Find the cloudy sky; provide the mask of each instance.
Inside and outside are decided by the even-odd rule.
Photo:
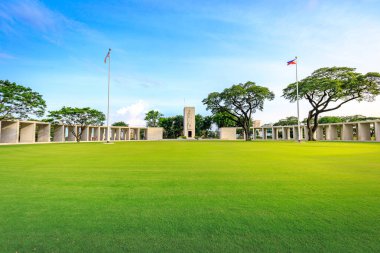
[[[354,67],[361,72],[380,71],[380,1],[373,0],[339,1],[325,1],[313,0],[287,1],[159,0],[98,1],[83,0],[67,1],[9,0],[0,2],[0,79],[7,79],[29,87],[43,94],[49,109],[57,109],[63,106],[90,106],[106,112],[107,98],[107,67],[103,61],[108,49],[112,47],[111,64],[111,121],[124,120],[135,126],[143,124],[144,113],[151,109],[159,110],[166,116],[181,114],[184,104],[196,107],[197,114],[209,115],[201,101],[211,92],[220,91],[234,84],[250,80],[269,88],[276,93],[276,100],[266,103],[264,111],[256,113],[254,117],[267,123],[296,114],[296,107],[281,97],[283,87],[295,80],[295,66],[286,66],[286,62],[297,55],[299,59],[299,79],[308,76],[315,69],[328,66],[345,66]],[[346,115],[359,114],[380,116],[380,98],[374,103],[350,103],[330,115]],[[306,117],[309,104],[302,102],[301,117]]]

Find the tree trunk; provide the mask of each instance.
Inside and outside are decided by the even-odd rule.
[[[247,124],[246,122],[243,126],[244,133],[245,135],[245,141],[251,141],[250,133],[249,120]]]
[[[82,133],[82,127],[78,127],[80,128],[77,128],[77,132],[75,135],[74,131],[72,131],[74,135],[76,138],[77,143],[79,143],[81,139]]]
[[[314,136],[311,125],[312,116],[312,112],[310,111],[308,115],[307,121],[308,137],[308,141],[314,141]]]
[[[319,113],[317,110],[313,115],[313,110],[309,112],[307,120],[307,127],[309,135],[308,136],[308,140],[311,141],[316,141],[315,137],[315,133],[318,127],[318,119]],[[313,120],[314,121],[313,125],[311,125],[311,121]]]

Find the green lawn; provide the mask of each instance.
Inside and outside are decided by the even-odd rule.
[[[238,252],[380,252],[380,143],[340,143],[248,142],[237,142],[165,141],[159,142],[129,142],[106,145],[99,143],[33,145],[0,146],[0,252]]]

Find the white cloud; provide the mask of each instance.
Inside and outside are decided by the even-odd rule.
[[[143,100],[139,100],[139,101],[135,103],[121,108],[117,110],[116,114],[113,121],[124,121],[130,125],[131,126],[145,126],[145,120],[144,122],[145,114],[149,109],[149,103]]]
[[[105,42],[110,42],[102,34],[90,28],[85,24],[69,18],[57,11],[54,11],[50,9],[39,0],[17,0],[4,3],[0,3],[0,32],[8,34],[21,34],[17,27],[18,24],[31,28],[39,32],[44,39],[49,42],[56,45],[60,45],[69,37],[74,35],[69,33],[75,33],[76,38],[79,34],[92,41]]]

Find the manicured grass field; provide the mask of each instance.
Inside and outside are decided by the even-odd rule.
[[[0,146],[0,252],[224,252],[380,252],[380,143],[339,143],[249,142],[239,142],[163,141],[159,142],[131,142],[106,145],[98,143],[31,145]]]

